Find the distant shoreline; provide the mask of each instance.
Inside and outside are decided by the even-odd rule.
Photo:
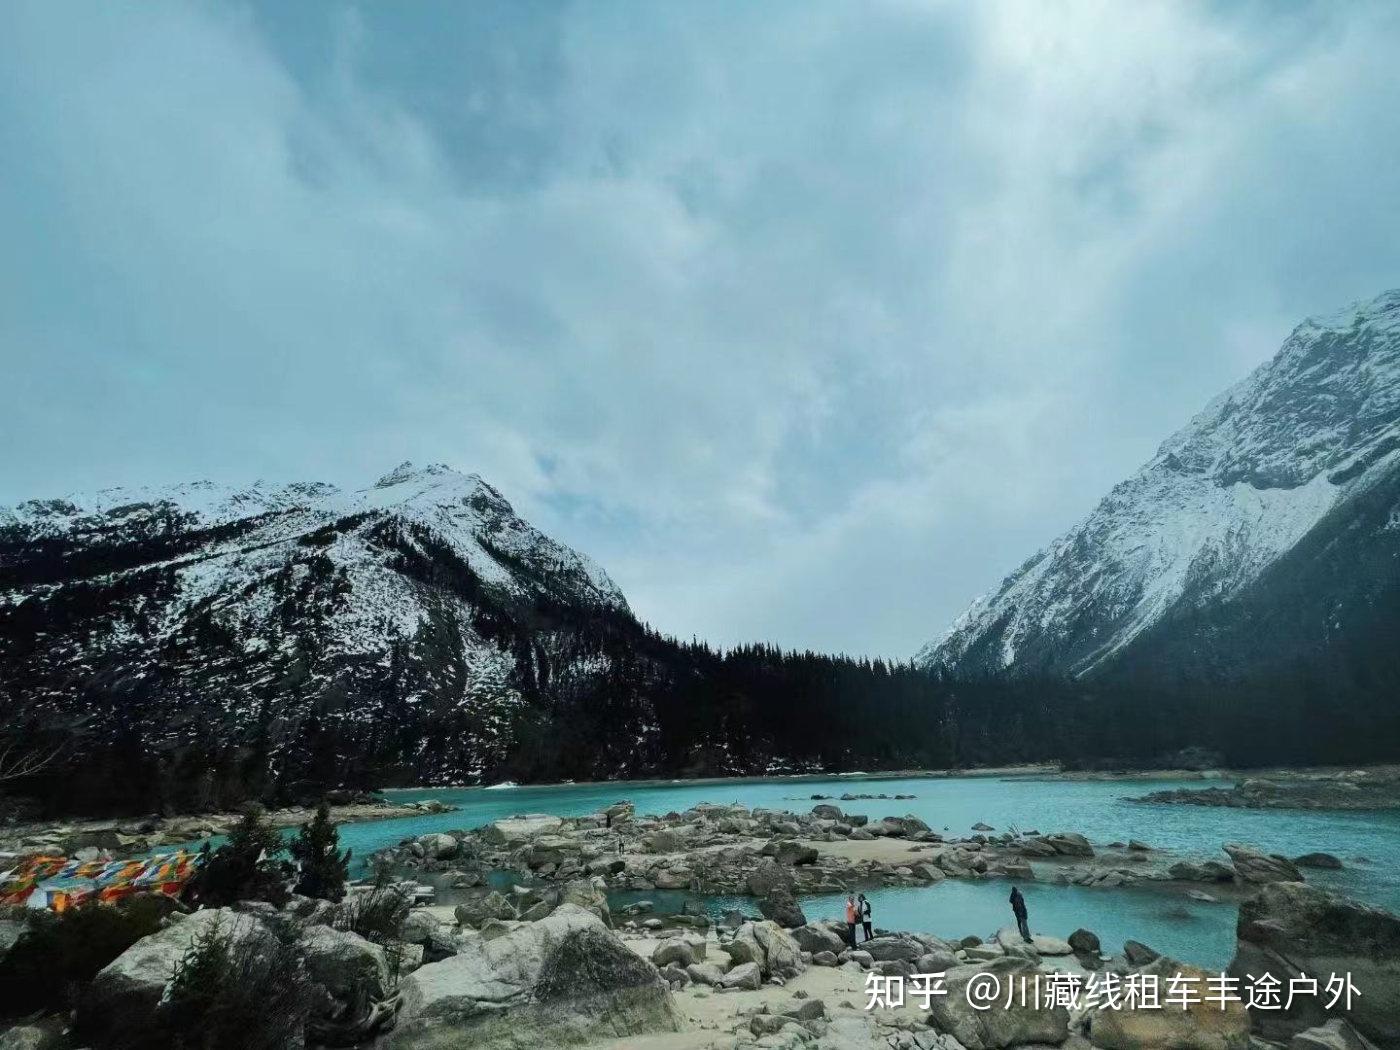
[[[1117,782],[1156,781],[1223,781],[1256,779],[1303,784],[1353,778],[1400,779],[1400,766],[1389,764],[1346,766],[1273,766],[1254,769],[1226,768],[1193,769],[1168,767],[1139,770],[1066,770],[1054,763],[1029,763],[961,769],[910,769],[861,772],[809,772],[789,774],[758,774],[743,776],[682,778],[655,777],[594,781],[545,781],[520,783],[510,790],[578,787],[700,785],[744,784],[842,780],[861,782],[908,779],[980,779],[999,778],[1023,780]],[[500,789],[500,785],[475,784],[425,785],[385,787],[376,790],[387,797],[410,792]]]

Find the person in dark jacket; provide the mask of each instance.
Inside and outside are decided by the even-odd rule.
[[[1024,940],[1029,943],[1033,940],[1028,925],[1028,913],[1025,900],[1018,887],[1013,886],[1011,892],[1009,900],[1014,914],[1016,918],[1019,931]]]
[[[862,892],[858,897],[858,911],[860,920],[863,927],[864,938],[867,942],[873,937],[872,926],[872,907],[867,897]]]

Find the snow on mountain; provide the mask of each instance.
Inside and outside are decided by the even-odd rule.
[[[1400,291],[1392,291],[1327,316],[1308,319],[1295,329],[1275,357],[1208,405],[1133,476],[1114,487],[1089,516],[1009,575],[996,591],[977,600],[939,640],[919,652],[918,662],[964,673],[1093,673],[1120,659],[1138,638],[1172,620],[1221,607],[1242,595],[1336,510],[1400,471]]]
[[[414,724],[420,736],[434,726],[452,725],[455,737],[439,762],[443,775],[481,775],[508,750],[524,687],[546,676],[597,673],[601,661],[579,641],[577,627],[600,615],[632,619],[624,596],[599,566],[521,520],[504,496],[480,478],[437,465],[419,469],[406,462],[368,488],[349,492],[321,483],[235,488],[205,481],[163,487],[119,489],[23,503],[0,512],[0,687],[11,706],[31,712],[107,704],[113,695],[132,696],[110,721],[114,733],[161,710],[168,724],[152,731],[148,744],[194,739],[203,732],[168,717],[178,710],[192,723],[220,722],[245,735],[254,720],[273,720],[293,742],[313,712],[347,725]]]

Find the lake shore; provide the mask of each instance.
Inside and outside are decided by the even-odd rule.
[[[36,821],[0,827],[0,853],[22,854],[40,852],[71,856],[88,849],[126,856],[162,847],[182,845],[226,834],[243,816],[238,812],[214,812],[194,815],[157,816],[123,819],[87,819]],[[338,824],[364,823],[427,814],[451,812],[455,807],[436,802],[397,802],[380,799],[367,799],[330,806],[332,820]],[[267,810],[264,817],[271,826],[280,829],[296,827],[312,819],[316,807],[294,806]]]

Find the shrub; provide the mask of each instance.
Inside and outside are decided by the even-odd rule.
[[[312,821],[302,825],[298,836],[290,845],[290,853],[299,866],[299,875],[294,892],[310,897],[339,901],[344,897],[351,851],[340,852],[338,833],[330,818],[329,805],[322,800]]]
[[[160,919],[170,910],[171,901],[144,893],[114,905],[89,903],[58,914],[37,910],[26,916],[29,925],[19,942],[0,963],[0,1016],[10,1017],[65,1009],[98,972],[141,938],[158,931]]]
[[[194,940],[177,965],[158,1015],[151,1045],[193,1050],[287,1050],[301,1046],[314,995],[293,934],[274,928],[265,936],[237,936],[217,923]]]
[[[280,907],[288,898],[289,865],[276,859],[285,847],[279,833],[265,821],[263,808],[255,804],[245,808],[243,818],[230,834],[227,843],[210,852],[207,842],[201,851],[202,862],[185,895],[191,900],[208,907],[224,907],[241,900],[262,900]]]
[[[351,931],[382,947],[390,967],[392,977],[397,980],[402,960],[403,944],[400,938],[403,924],[411,909],[412,901],[408,895],[393,884],[386,869],[377,873],[375,885],[371,890],[355,895],[342,905],[337,927]]]

